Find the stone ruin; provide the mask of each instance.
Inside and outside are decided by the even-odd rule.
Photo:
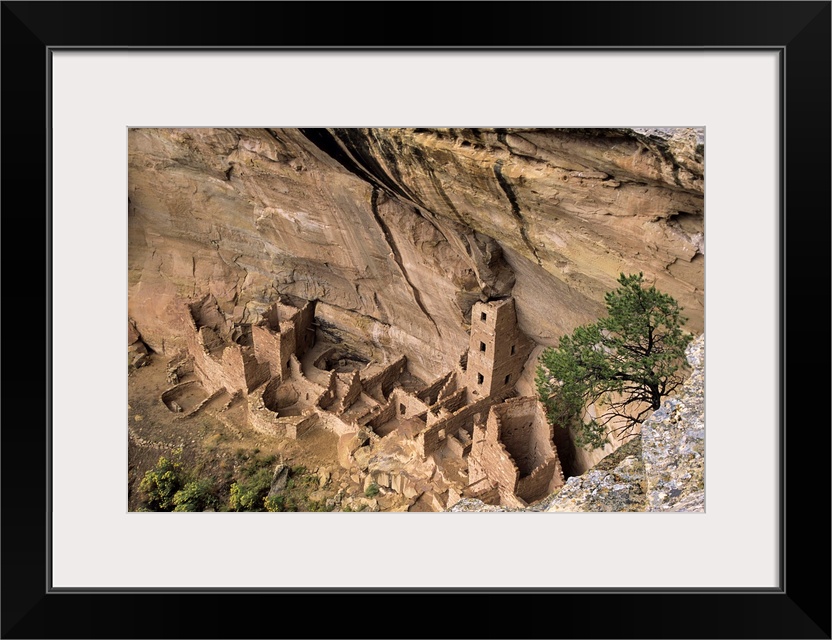
[[[229,395],[222,410],[265,434],[298,439],[311,429],[325,429],[338,436],[338,461],[357,483],[400,494],[410,501],[410,511],[434,511],[446,509],[465,497],[475,497],[487,503],[521,508],[546,496],[565,482],[543,406],[533,397],[516,397],[515,386],[534,344],[519,330],[513,298],[477,303],[473,306],[469,344],[455,368],[428,384],[410,374],[405,355],[385,363],[373,362],[328,341],[315,322],[315,302],[281,296],[252,323],[229,323],[211,295],[183,305],[182,316],[187,352],[176,366],[193,374],[188,382],[178,382],[161,394],[167,408],[187,418],[217,396]]]

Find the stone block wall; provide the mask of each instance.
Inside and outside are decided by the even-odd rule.
[[[451,371],[434,382],[418,393],[417,397],[423,401],[429,406],[431,406],[437,402],[440,391],[446,386],[453,375],[454,371]]]
[[[229,333],[230,329],[225,318],[220,310],[217,302],[213,295],[209,294],[198,301],[186,304],[190,324],[197,330],[203,327],[207,327],[211,329],[219,335],[225,335]]]
[[[285,370],[285,362],[283,362],[281,347],[281,335],[272,331],[271,329],[263,325],[254,325],[251,327],[252,339],[254,347],[255,357],[260,361],[267,364],[272,377],[283,377]]]
[[[357,400],[360,396],[363,389],[358,371],[355,371],[351,373],[339,374],[337,378],[338,386],[344,386],[343,395],[339,389],[338,393],[341,397],[338,408],[336,412],[340,414],[350,408]]]
[[[295,333],[295,353],[300,358],[308,352],[315,344],[316,335],[314,323],[315,313],[315,301],[306,301],[293,318]]]
[[[479,302],[473,306],[465,382],[473,398],[498,394],[508,388],[513,388],[517,381],[530,351],[531,343],[518,327],[513,298],[509,299],[485,303]]]
[[[399,389],[394,389],[390,396],[389,401],[395,408],[394,415],[403,420],[426,414],[428,410],[428,405],[426,404],[415,395]]]
[[[553,458],[534,469],[531,475],[519,478],[515,492],[516,496],[527,503],[531,503],[537,500],[541,499],[554,492],[556,489],[564,484],[563,475],[557,458]]]
[[[469,471],[469,483],[473,484],[486,478],[501,489],[501,493],[507,490],[513,494],[520,472],[505,447],[499,439],[500,418],[495,414],[490,412],[487,425],[475,425],[474,429],[472,449],[468,459]]]
[[[317,412],[310,409],[304,415],[297,419],[291,421],[287,421],[285,425],[285,432],[287,437],[293,439],[300,437],[320,423],[320,419]]]
[[[458,388],[457,381],[457,371],[452,371],[447,381],[440,390],[438,396],[437,400],[439,401],[443,400],[447,398],[456,392]]]
[[[375,387],[379,387],[382,395],[386,398],[390,393],[394,385],[404,372],[406,368],[407,360],[405,356],[402,356],[385,367],[380,371],[369,377],[362,382],[364,389],[369,391],[374,389]]]
[[[383,406],[379,411],[375,412],[372,418],[365,424],[374,430],[384,424],[396,417],[397,404],[389,403]]]
[[[555,457],[552,441],[552,429],[547,420],[542,405],[533,397],[512,398],[503,403],[492,408],[491,412],[499,416],[499,433],[494,433],[506,447],[520,471],[521,477],[530,475],[534,469]]]
[[[259,362],[256,357],[252,347],[241,347],[238,345],[232,345],[228,348],[239,353],[242,361],[245,392],[249,393],[267,381],[270,377],[270,369],[268,364]]]
[[[473,484],[486,478],[499,488],[502,504],[509,506],[522,506],[544,497],[564,483],[562,471],[555,449],[551,442],[552,430],[548,423],[542,406],[535,397],[512,398],[491,407],[486,425],[475,425],[472,449],[468,459],[469,469],[469,482]]]
[[[474,403],[464,406],[449,416],[436,420],[423,431],[417,438],[417,446],[422,456],[430,455],[440,448],[446,436],[456,434],[460,428],[472,429],[476,414],[486,415],[489,406],[499,400],[496,398],[485,397]]]

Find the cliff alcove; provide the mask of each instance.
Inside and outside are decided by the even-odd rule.
[[[603,312],[604,294],[614,287],[619,273],[641,273],[682,304],[690,332],[700,334],[704,324],[704,173],[701,129],[213,129],[136,129],[129,130],[129,315],[132,345],[139,340],[152,352],[131,375],[131,505],[135,508],[138,481],[166,442],[214,471],[222,491],[240,478],[235,465],[221,465],[239,449],[261,452],[320,475],[311,502],[342,510],[442,510],[470,487],[468,460],[479,432],[486,434],[492,407],[512,397],[534,397],[534,364],[540,350]],[[510,435],[507,452],[520,456],[524,478],[545,468],[550,475],[534,481],[548,489],[562,471],[543,443],[530,450],[520,436]],[[508,489],[485,473],[488,482],[470,495],[506,502]],[[568,467],[582,473],[612,449],[575,453]],[[177,412],[176,396],[187,390],[188,410]],[[533,406],[517,424],[538,424]],[[160,385],[137,385],[151,373]],[[556,451],[557,434],[543,438]],[[149,407],[161,403],[164,414]]]

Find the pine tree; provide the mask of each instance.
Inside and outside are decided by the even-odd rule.
[[[607,316],[594,323],[578,327],[572,334],[561,337],[558,348],[546,348],[538,360],[536,383],[539,396],[546,408],[549,419],[554,425],[572,428],[577,445],[592,449],[604,445],[611,432],[621,440],[632,435],[636,426],[661,405],[662,398],[672,393],[683,382],[684,352],[693,336],[683,330],[685,320],[675,299],[644,283],[643,273],[629,276],[621,273],[618,288],[606,294]],[[587,419],[586,409],[594,404],[601,409],[599,416]]]

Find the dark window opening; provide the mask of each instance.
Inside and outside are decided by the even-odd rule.
[[[512,345],[510,351],[510,355],[514,355],[515,353],[515,345]]]
[[[290,360],[287,360],[286,367],[288,370],[290,366]]]
[[[477,382],[478,384],[482,384],[484,380],[483,374],[479,373],[477,375]]]
[[[504,383],[507,384],[509,383],[511,375],[509,374],[505,376]]]
[[[481,312],[481,321],[486,321],[487,316],[485,312]]]
[[[480,342],[480,350],[481,352],[485,352],[486,350],[486,346],[484,342]]]
[[[406,408],[404,404],[400,403],[399,410],[400,408],[400,414],[405,414],[406,410]]]

